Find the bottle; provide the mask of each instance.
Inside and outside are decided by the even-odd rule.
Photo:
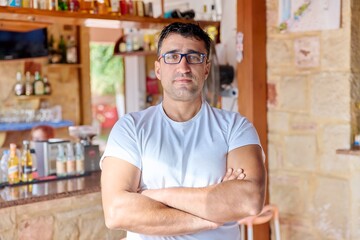
[[[12,143],[10,145],[10,155],[8,165],[8,180],[9,184],[15,184],[19,182],[20,181],[19,174],[19,161],[18,157],[16,153],[16,144]]]
[[[29,71],[27,71],[25,75],[25,95],[29,96],[33,94],[33,85],[31,81],[31,75]]]
[[[43,78],[44,86],[44,94],[46,95],[50,95],[52,90],[51,87],[51,85],[47,77],[48,76],[44,76]]]
[[[20,71],[19,70],[16,74],[16,83],[14,87],[14,91],[16,96],[20,96],[25,94],[25,86],[23,82],[22,81],[22,75]]]
[[[22,168],[21,177],[21,181],[24,182],[29,182],[33,180],[33,174],[32,169],[33,165],[32,158],[30,150],[30,142],[26,140],[24,140],[23,143],[23,150],[21,158],[21,170]]]
[[[211,16],[211,20],[213,21],[217,21],[218,20],[217,17],[217,13],[215,8],[215,4],[212,4],[211,7],[211,14],[210,12]]]
[[[63,36],[64,35],[60,35],[60,39],[58,45],[58,50],[61,57],[60,58],[60,63],[66,63],[67,58],[66,55],[67,51],[66,42]]]
[[[40,75],[40,74],[37,70],[35,73],[33,85],[34,93],[34,95],[44,95],[44,83],[41,78]]]
[[[70,143],[68,143],[67,146],[66,159],[67,157],[66,163],[67,171],[67,175],[70,176],[75,175],[76,173],[76,163],[73,149],[73,145]]]
[[[81,175],[85,173],[84,158],[84,152],[83,145],[79,142],[76,143],[75,151],[76,169],[76,174]]]
[[[66,62],[69,63],[77,63],[77,49],[75,37],[71,35],[71,36],[69,35],[67,40],[66,55]]]
[[[48,57],[49,63],[55,63],[54,59],[53,58],[55,57],[56,53],[55,46],[54,48],[55,42],[53,34],[51,34],[48,41],[48,45],[49,55]]]
[[[0,182],[3,183],[7,182],[8,180],[8,167],[9,155],[10,153],[8,149],[7,149],[3,151],[3,154],[0,161],[0,167],[1,175]]]
[[[58,153],[56,159],[56,175],[59,177],[65,177],[67,175],[66,166],[66,159],[63,145],[61,144],[59,144],[58,147]]]
[[[67,11],[68,9],[68,5],[67,0],[59,0],[58,3],[58,10],[63,11]]]

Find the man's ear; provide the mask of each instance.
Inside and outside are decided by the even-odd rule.
[[[211,66],[211,62],[207,62],[209,63],[206,63],[205,70],[205,81],[207,79],[210,72]]]
[[[161,76],[160,62],[159,61],[155,61],[154,65],[155,63],[155,73],[158,80],[161,80],[160,76]]]

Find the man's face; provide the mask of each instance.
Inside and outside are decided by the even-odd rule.
[[[161,81],[162,86],[164,90],[164,99],[170,98],[176,101],[190,101],[200,97],[204,83],[209,73],[210,65],[208,62],[208,56],[206,56],[203,63],[197,64],[189,64],[184,56],[181,60],[179,64],[166,64],[163,58],[155,62],[155,70],[157,78]],[[206,53],[205,42],[197,40],[193,38],[185,38],[178,34],[171,34],[163,40],[162,46],[160,54],[171,53],[179,53],[183,54],[190,53]]]

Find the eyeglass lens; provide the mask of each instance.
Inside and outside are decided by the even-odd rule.
[[[186,59],[187,63],[192,64],[198,64],[203,62],[204,58],[204,54],[198,53],[189,53],[185,54],[175,53],[167,53],[163,55],[165,63],[171,64],[175,64],[180,63],[181,60],[184,56]]]

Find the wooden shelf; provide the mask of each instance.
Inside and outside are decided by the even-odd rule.
[[[51,68],[80,68],[83,66],[80,64],[73,64],[63,63],[65,64],[60,63],[54,64],[50,63],[46,65],[46,67]]]
[[[220,22],[216,21],[198,21],[182,19],[173,19],[157,18],[133,16],[129,15],[107,14],[94,14],[78,12],[42,10],[26,8],[6,7],[0,7],[0,21],[4,20],[17,22],[22,21],[26,22],[30,24],[30,28],[34,28],[34,23],[50,24],[54,23],[58,23],[76,25],[82,25],[90,27],[125,28],[143,28],[158,29],[167,24],[178,21],[181,22],[197,22],[201,27],[212,26],[220,27]],[[20,23],[24,26],[24,23]]]
[[[47,99],[51,97],[51,95],[28,95],[30,96],[26,95],[19,95],[21,96],[16,96],[16,99],[19,100],[27,100],[42,99]]]
[[[131,52],[119,52],[113,54],[116,56],[141,56],[152,55],[156,55],[156,51],[135,51]]]

